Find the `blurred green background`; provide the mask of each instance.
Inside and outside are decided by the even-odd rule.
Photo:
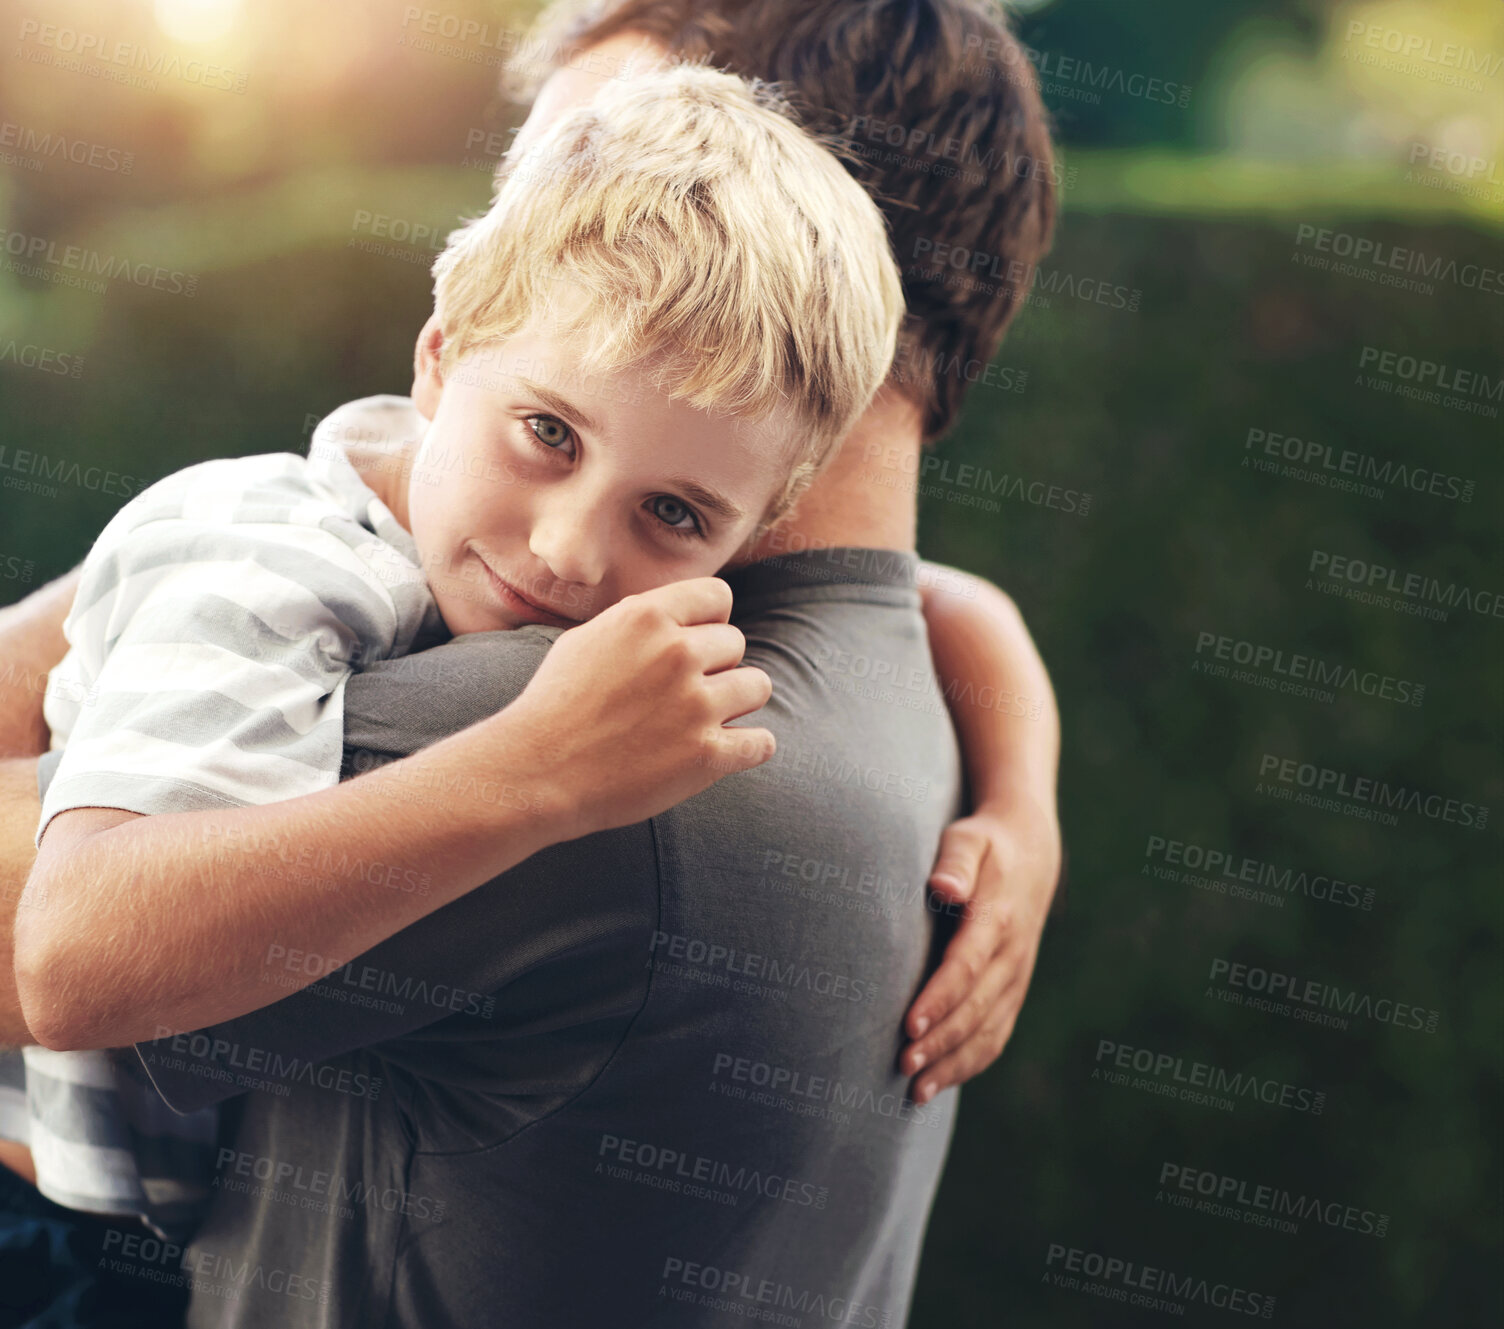
[[[1035,52],[1069,172],[1061,228],[1042,283],[999,356],[1023,391],[979,386],[922,490],[922,552],[993,578],[1019,601],[1052,671],[1064,716],[1062,807],[1070,864],[1019,1028],[1000,1065],[963,1093],[958,1135],[929,1233],[912,1322],[915,1327],[1138,1325],[1166,1317],[1050,1285],[1045,1256],[1054,1242],[1275,1295],[1275,1321],[1298,1326],[1480,1326],[1500,1319],[1501,727],[1504,619],[1453,608],[1444,622],[1335,598],[1306,586],[1313,549],[1504,595],[1500,516],[1504,252],[1504,11],[1496,1],[1048,1],[1015,7],[1021,36]],[[69,568],[128,494],[196,459],[305,447],[313,421],[349,397],[408,388],[412,340],[429,307],[428,265],[454,219],[487,203],[489,173],[521,114],[497,93],[497,44],[418,49],[401,3],[285,0],[0,1],[0,604]],[[1102,1038],[1326,1091],[1321,1117],[1245,1101],[1227,1113],[1092,1079]],[[1359,1018],[1339,1031],[1208,997],[1208,966],[1220,956],[1439,1010],[1433,1035]],[[1393,827],[1276,800],[1256,789],[1265,752],[1489,806],[1486,830],[1403,813]],[[1419,708],[1341,690],[1332,702],[1293,697],[1193,669],[1206,632],[1426,684]],[[1145,874],[1150,836],[1176,839],[1372,888],[1368,911],[1291,896],[1272,906]],[[1288,1234],[1157,1199],[1167,1162],[1390,1215],[1383,1239],[1306,1218]],[[1279,475],[1244,465],[1255,429],[1473,482],[1471,502],[1376,481],[1377,495],[1321,485],[1319,461]],[[42,44],[27,22],[56,24],[182,59],[176,73],[138,87]],[[1457,263],[1413,290],[1382,284],[1371,261],[1345,271],[1308,266],[1320,229]],[[1417,400],[1375,386],[1365,346],[1488,376],[1454,403]],[[516,33],[533,5],[447,0],[442,10]],[[1084,515],[1020,498],[1014,478],[1092,495]],[[104,257],[105,290],[64,284],[67,246]],[[1176,86],[1173,103],[1133,94],[1136,75]],[[1228,1324],[1238,1313],[1192,1305],[1183,1323]],[[1105,286],[1130,292],[1129,309],[1082,296]]]

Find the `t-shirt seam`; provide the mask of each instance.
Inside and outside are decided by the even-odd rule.
[[[395,1294],[397,1275],[410,1231],[409,1215],[404,1208],[393,1246],[393,1255],[383,1310],[382,1324],[389,1329],[393,1326],[393,1316],[396,1299]],[[404,1167],[403,1184],[403,1195],[412,1195],[412,1171],[416,1152],[414,1139],[408,1142]]]

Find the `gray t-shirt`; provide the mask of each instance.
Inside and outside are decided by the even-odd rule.
[[[239,1020],[137,1047],[166,1102],[181,1111],[228,1099],[210,1217],[186,1252],[125,1237],[100,1255],[120,1270],[193,1284],[189,1325],[556,1329],[568,1326],[903,1325],[924,1228],[952,1129],[956,1093],[917,1107],[895,1067],[904,1016],[945,933],[923,890],[941,832],[960,804],[959,754],[931,667],[910,554],[843,548],[768,561],[730,575],[750,661],[772,674],[774,698],[758,718],[777,734],[778,756],[649,822],[553,847],[406,930],[317,984]],[[522,690],[556,633],[533,628],[458,638],[351,678],[346,695],[347,773],[416,749],[496,711]],[[413,789],[413,798],[514,797],[503,779],[480,771],[465,789]],[[268,982],[308,961],[290,940],[267,960]],[[367,865],[376,888],[423,889],[423,881]]]

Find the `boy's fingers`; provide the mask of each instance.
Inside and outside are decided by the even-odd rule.
[[[963,821],[950,824],[943,834],[936,863],[929,879],[930,889],[952,903],[963,903],[973,895],[982,864],[989,848],[989,837],[978,828]]]
[[[712,763],[719,775],[729,774],[749,769],[767,761],[777,751],[773,734],[767,729],[736,727],[722,729],[714,739],[715,751]]]
[[[727,623],[710,623],[696,626],[688,632],[688,636],[702,671],[708,674],[714,674],[738,666],[745,652],[745,637],[739,629]]]
[[[733,600],[730,585],[719,578],[707,576],[677,582],[642,593],[638,598],[645,604],[653,604],[665,611],[676,622],[683,626],[728,622]]]
[[[754,666],[746,666],[717,672],[706,680],[706,688],[715,710],[722,718],[722,723],[756,711],[766,704],[772,693],[771,679],[764,671]],[[734,734],[744,734],[752,731],[737,729],[728,732]]]

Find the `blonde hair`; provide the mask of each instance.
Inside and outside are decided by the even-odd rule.
[[[654,360],[658,388],[695,407],[759,421],[781,408],[792,411],[798,433],[789,481],[764,520],[786,513],[861,414],[889,372],[903,308],[900,279],[878,207],[825,146],[799,128],[773,89],[698,65],[681,64],[610,84],[549,127],[521,160],[503,162],[492,208],[454,233],[435,265],[435,305],[444,338],[441,363],[445,369],[478,345],[512,336],[542,309],[554,313],[563,331],[582,340],[581,374]],[[553,298],[571,286],[587,296],[571,303]]]

